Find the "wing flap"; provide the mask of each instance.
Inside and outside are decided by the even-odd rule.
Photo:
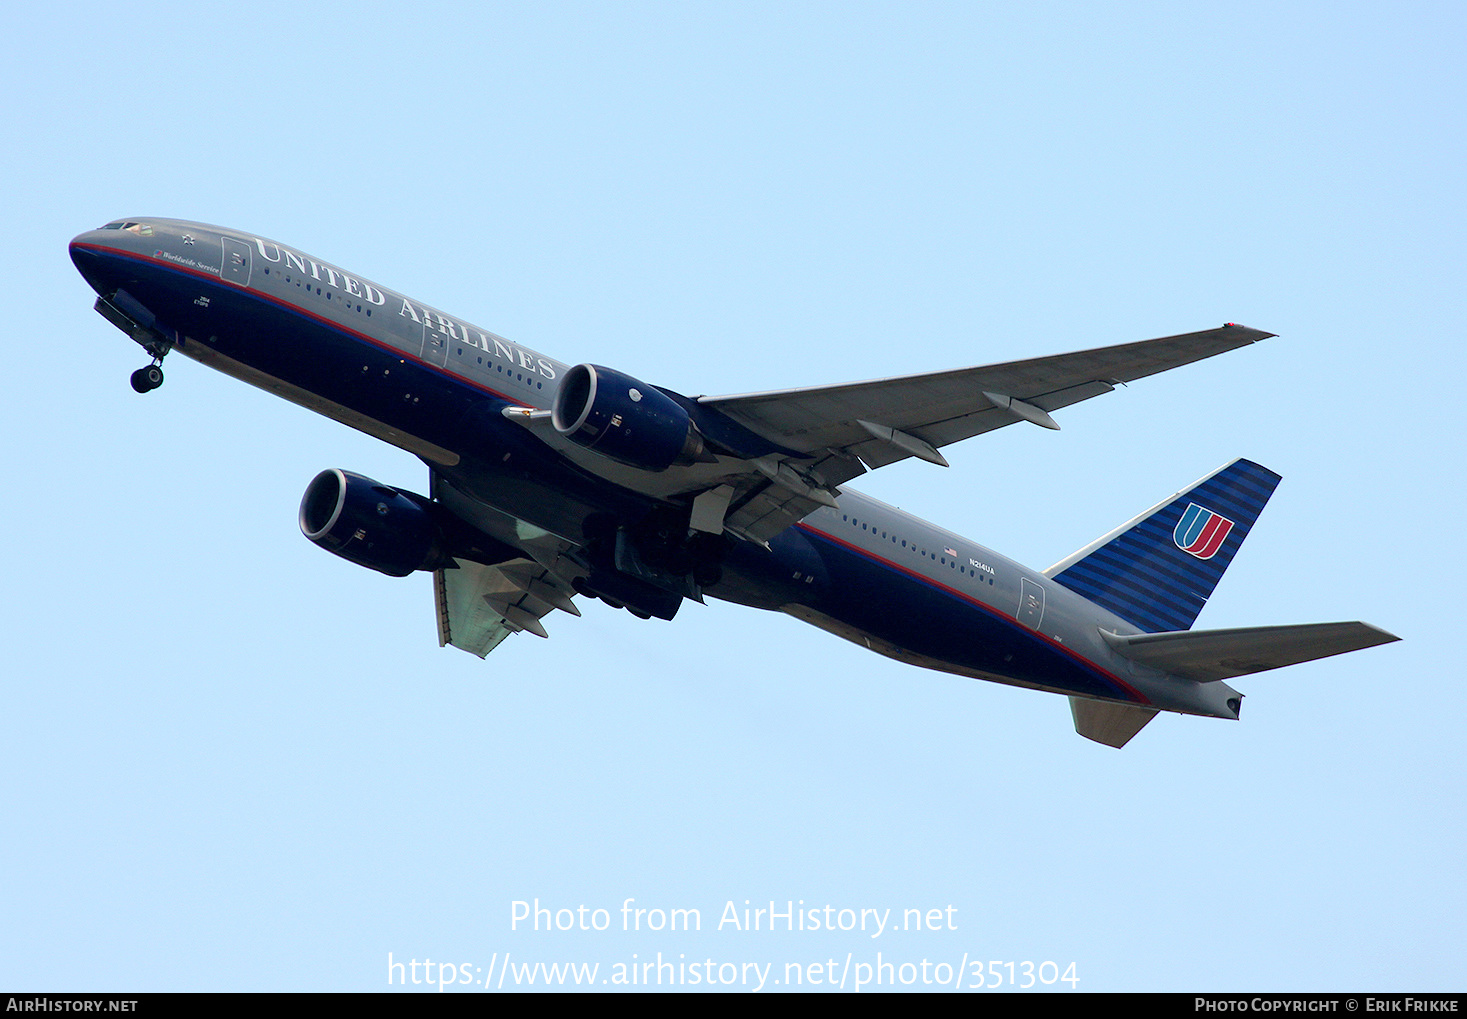
[[[456,570],[437,570],[434,574],[435,607],[437,612],[440,647],[451,645],[483,658],[512,632],[501,616],[490,608],[479,592],[478,580],[461,568]]]
[[[442,569],[434,572],[435,607],[437,611],[440,646],[452,645],[483,658],[512,632],[527,631],[542,637],[549,636],[540,620],[557,608],[579,616],[578,611],[570,599],[574,592],[558,577],[539,564],[525,558],[493,566],[457,559],[458,569]]]
[[[1355,621],[1211,630],[1167,632],[1124,636],[1101,630],[1102,637],[1118,653],[1134,662],[1199,682],[1213,682],[1349,652],[1400,640],[1397,636],[1366,623]]]

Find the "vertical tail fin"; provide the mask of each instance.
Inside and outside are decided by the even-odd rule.
[[[1045,571],[1047,576],[1149,633],[1189,629],[1276,487],[1280,476],[1251,461],[1239,458]]]

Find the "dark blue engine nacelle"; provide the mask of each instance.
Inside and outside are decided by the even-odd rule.
[[[557,431],[578,445],[626,465],[650,471],[662,471],[675,464],[713,461],[687,411],[663,392],[622,373],[600,366],[581,364],[569,369],[557,392],[552,408],[552,422]]]
[[[442,535],[429,509],[430,500],[388,487],[363,476],[332,468],[318,474],[308,487],[301,502],[299,520],[302,533],[315,544],[354,563],[398,578],[419,570],[435,569],[444,564]]]

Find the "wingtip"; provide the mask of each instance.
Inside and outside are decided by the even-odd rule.
[[[1278,334],[1256,329],[1234,322],[1224,322],[1224,328],[1237,329],[1249,334],[1252,341],[1256,342],[1264,339],[1276,337]]]
[[[1363,623],[1363,625],[1374,631],[1381,638],[1378,644],[1384,644],[1401,641],[1403,638],[1395,634],[1368,623]]]

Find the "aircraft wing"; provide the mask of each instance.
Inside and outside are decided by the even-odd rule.
[[[574,592],[563,581],[539,564],[527,559],[517,559],[491,567],[458,558],[458,569],[438,569],[434,574],[434,587],[440,646],[452,645],[484,658],[511,632],[528,631],[542,637],[549,636],[540,620],[553,609],[558,608],[580,615],[570,598]]]
[[[511,633],[526,631],[545,637],[549,636],[540,620],[556,608],[577,616],[581,613],[571,599],[575,593],[563,572],[553,570],[562,547],[552,535],[541,532],[517,535],[519,555],[494,564],[495,551],[513,556],[512,549],[503,545],[468,550],[484,557],[482,562],[459,555],[454,558],[455,568],[434,571],[434,594],[440,646],[452,645],[483,658]],[[496,512],[466,496],[449,484],[439,470],[431,470],[430,485],[436,501],[457,518],[487,536],[495,524]]]
[[[823,506],[835,506],[839,485],[869,470],[913,456],[946,466],[938,447],[1022,420],[1058,429],[1049,412],[1112,390],[1115,386],[1256,342],[1274,334],[1230,323],[1216,329],[1023,361],[856,383],[696,399],[697,406],[749,432],[767,445],[765,454],[739,452],[737,441],[722,444],[719,456],[654,473],[623,466],[580,447],[553,429],[550,412],[508,407],[504,413],[583,468],[617,484],[665,500],[691,502],[692,528],[713,533],[725,530],[761,543]]]
[[[1049,412],[1113,390],[1114,386],[1222,353],[1276,335],[1234,324],[1215,329],[1028,360],[848,384],[698,399],[699,404],[719,411],[758,434],[791,449],[817,457],[823,451],[857,457],[873,469],[914,455],[946,466],[936,448],[1022,420],[1058,429]]]

